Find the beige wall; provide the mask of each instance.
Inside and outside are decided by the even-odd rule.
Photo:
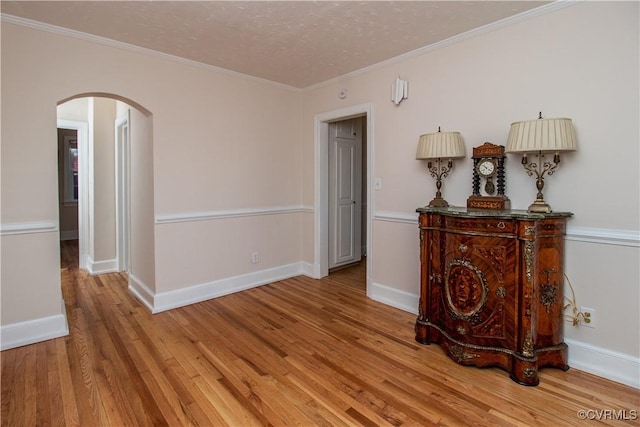
[[[83,97],[67,101],[62,103],[57,106],[57,118],[60,120],[69,120],[89,123],[89,97]]]
[[[130,217],[130,281],[134,280],[142,282],[152,290],[155,290],[155,265],[154,202],[153,139],[153,122],[152,117],[132,108],[130,112]]]
[[[599,323],[596,329],[566,327],[566,336],[586,343],[637,357],[640,353],[639,258],[637,243],[640,184],[639,163],[638,3],[584,2],[391,64],[349,76],[305,90],[303,123],[304,205],[314,205],[314,116],[369,102],[373,111],[373,139],[369,141],[374,153],[371,176],[383,178],[383,190],[373,192],[374,220],[369,252],[373,255],[373,282],[404,295],[419,295],[416,208],[428,204],[435,192],[435,183],[423,163],[414,159],[419,135],[443,129],[462,132],[468,157],[457,162],[443,185],[443,196],[453,205],[464,206],[472,190],[471,148],[487,141],[505,145],[511,122],[536,118],[539,110],[547,117],[572,117],[577,134],[578,151],[564,155],[556,174],[546,178],[545,197],[554,210],[574,212],[575,216],[568,222],[574,236],[568,236],[566,270],[576,290],[578,304],[596,309]],[[514,208],[525,209],[535,198],[535,181],[525,173],[517,156],[507,156],[507,192]],[[622,234],[634,236],[632,246],[605,243],[597,238],[588,243],[577,238],[578,230],[592,236]],[[390,86],[397,76],[409,81],[409,97],[396,107],[390,100]],[[313,214],[304,218],[304,258],[311,264],[314,259]],[[633,332],[618,339],[621,325]],[[338,97],[342,88],[349,90],[346,100]]]
[[[0,271],[1,293],[1,322],[3,327],[9,325],[51,317],[62,314],[63,304],[60,277],[60,257],[58,232],[34,232],[0,236],[0,248],[2,255],[2,267]]]
[[[111,261],[116,258],[115,181],[115,128],[114,123],[116,116],[116,100],[96,96],[93,100],[93,152],[93,200],[92,217],[94,234],[93,241],[93,251],[91,255],[93,262]]]

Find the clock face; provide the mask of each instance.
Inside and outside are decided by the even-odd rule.
[[[494,161],[490,159],[483,159],[478,163],[477,170],[478,174],[484,177],[488,177],[493,176],[496,171],[496,165]]]

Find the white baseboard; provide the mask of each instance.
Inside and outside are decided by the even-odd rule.
[[[372,283],[368,292],[370,298],[377,301],[391,306],[417,315],[418,313],[419,296],[417,295],[396,289],[375,282]]]
[[[150,312],[154,312],[153,308],[154,304],[154,292],[141,280],[132,273],[128,273],[129,280],[129,284],[128,289]]]
[[[565,338],[565,343],[569,346],[568,361],[570,367],[582,371],[636,388],[640,390],[640,358],[599,347],[586,343]]]
[[[316,279],[320,279],[319,266],[318,264],[315,264],[307,262],[302,262],[302,274],[308,277]]]
[[[156,293],[134,276],[130,275],[129,289],[153,314],[226,295],[303,274],[304,267],[302,262],[286,265],[227,278],[166,292]]]
[[[580,370],[616,382],[640,389],[640,358],[617,352],[585,343],[565,338],[565,343],[569,346],[568,363],[572,369]],[[373,282],[369,291],[369,297],[390,306],[418,315],[419,296]]]
[[[3,325],[0,329],[0,350],[4,351],[9,349],[31,344],[68,335],[69,331],[64,303],[63,302],[62,307],[63,313],[56,315],[7,325]]]
[[[94,275],[117,272],[118,270],[117,260],[115,259],[100,261],[95,261],[90,257],[88,257],[87,264],[87,269],[90,274]]]

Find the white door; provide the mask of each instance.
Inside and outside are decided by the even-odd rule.
[[[362,118],[357,118],[329,124],[329,269],[361,260],[361,252],[362,166]]]

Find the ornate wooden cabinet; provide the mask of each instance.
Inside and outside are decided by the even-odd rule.
[[[567,345],[563,342],[562,321],[563,289],[563,257],[566,220],[573,214],[560,212],[548,214],[529,213],[525,211],[485,211],[460,208],[425,208],[418,209],[420,234],[421,256],[419,315],[415,327],[417,341],[424,344],[439,343],[446,353],[459,364],[481,366],[498,366],[508,371],[512,380],[525,385],[538,385],[538,368],[548,366],[567,370]]]

